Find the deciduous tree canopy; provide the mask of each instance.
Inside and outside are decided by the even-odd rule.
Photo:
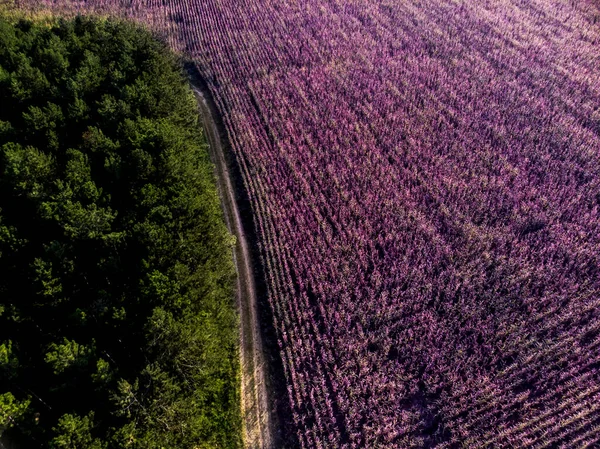
[[[79,448],[237,448],[240,442],[238,396],[237,319],[233,302],[232,239],[224,224],[194,98],[176,58],[149,33],[130,24],[81,18],[45,26],[23,21],[16,24],[0,22],[0,435],[24,447]]]

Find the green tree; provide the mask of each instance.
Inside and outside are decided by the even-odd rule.
[[[93,437],[92,434],[94,418],[94,413],[90,412],[87,416],[81,417],[70,414],[65,414],[59,419],[57,427],[53,428],[56,435],[51,441],[49,447],[52,449],[103,449],[107,447],[107,443]]]
[[[21,420],[29,405],[30,401],[26,400],[20,401],[16,400],[11,392],[0,394],[0,437],[4,431],[16,425]]]
[[[60,374],[72,367],[83,367],[88,364],[94,353],[93,347],[88,347],[79,344],[74,341],[63,338],[63,342],[61,344],[51,343],[45,356],[45,362],[50,365],[55,375],[56,374]]]
[[[231,250],[234,241],[225,227],[204,138],[199,123],[195,99],[177,58],[149,33],[130,24],[79,17],[43,25],[25,21],[11,23],[0,19],[0,267],[0,382],[5,392],[0,398],[0,426],[7,436],[25,448],[35,444],[53,448],[239,448],[241,443],[238,377],[237,319],[233,296],[234,272]]]

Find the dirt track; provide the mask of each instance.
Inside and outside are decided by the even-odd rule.
[[[236,200],[236,196],[218,128],[213,117],[214,111],[206,94],[198,88],[193,88],[196,94],[212,161],[216,168],[217,185],[220,195],[226,223],[230,232],[236,236],[237,241],[233,254],[237,272],[237,300],[240,316],[241,404],[243,428],[244,447],[248,449],[275,449],[274,414],[270,407],[267,384],[267,368],[265,364],[265,350],[261,334],[254,274],[249,248]]]

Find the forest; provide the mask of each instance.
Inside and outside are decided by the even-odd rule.
[[[238,448],[241,444],[239,397],[238,318],[234,301],[235,273],[231,250],[236,240],[226,230],[194,96],[179,58],[149,32],[128,22],[77,17],[45,23],[0,18],[0,441],[22,448]]]

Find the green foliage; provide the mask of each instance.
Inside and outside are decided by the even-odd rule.
[[[3,378],[8,379],[13,379],[18,368],[18,361],[15,355],[13,350],[12,341],[8,340],[0,345],[0,374]],[[3,308],[0,308],[0,316],[4,310]]]
[[[28,407],[30,402],[28,399],[20,401],[16,400],[11,392],[8,392],[0,394],[0,435],[2,435],[5,430],[11,428],[20,422]]]
[[[50,343],[48,351],[45,356],[45,362],[51,366],[54,374],[59,374],[65,372],[68,368],[75,367],[84,367],[94,355],[94,349],[64,338],[62,344]]]
[[[52,156],[42,152],[34,147],[28,146],[24,148],[19,144],[14,142],[6,142],[0,149],[0,156],[2,163],[3,172],[2,174],[3,178],[10,182],[12,187],[18,195],[26,195],[30,197],[38,197],[44,195],[44,186],[52,174],[53,170],[53,165]]]
[[[106,449],[107,443],[93,437],[92,433],[94,418],[94,413],[90,412],[88,415],[82,418],[78,416],[70,414],[65,414],[59,419],[57,427],[53,429],[57,436],[52,439],[49,446],[52,449]]]
[[[95,373],[91,375],[93,381],[98,384],[104,387],[113,379],[113,371],[110,366],[110,365],[105,359],[99,358],[96,363],[97,368]]]
[[[176,58],[147,32],[128,24],[80,18],[42,26],[22,20],[13,24],[0,20],[0,273],[0,383],[7,391],[0,398],[0,428],[24,448],[33,445],[55,448],[240,448],[241,418],[239,412],[237,322],[233,299],[234,270],[230,252],[235,240],[226,232],[203,136],[199,127],[195,100]]]

